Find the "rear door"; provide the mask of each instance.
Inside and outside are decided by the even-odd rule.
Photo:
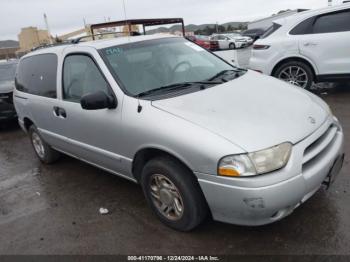
[[[114,172],[121,173],[126,172],[123,168],[126,159],[121,155],[120,146],[123,141],[122,134],[122,117],[121,119],[123,95],[119,92],[115,92],[116,88],[115,83],[109,81],[106,75],[107,69],[101,59],[96,50],[88,48],[81,47],[79,53],[68,48],[65,53],[62,63],[62,81],[61,86],[59,110],[65,115],[58,117],[63,128],[63,134],[67,139],[70,145],[66,148],[66,152],[96,165]],[[83,96],[98,91],[102,91],[111,96],[115,96],[118,102],[117,109],[85,110],[81,108],[80,101]]]
[[[348,74],[350,73],[350,55],[349,51],[350,35],[350,10],[344,10],[325,14],[309,19],[304,23],[309,23],[310,27],[306,33],[307,34],[300,35],[299,49],[301,54],[312,60],[317,66],[319,75]]]
[[[59,134],[62,133],[62,128],[54,115],[53,108],[58,103],[57,96],[57,78],[58,58],[56,54],[52,53],[45,53],[32,56],[22,59],[19,64],[16,77],[16,90],[14,97],[17,112],[22,121],[26,117],[33,121],[46,141],[52,146],[56,148],[62,148],[65,146],[65,142]]]

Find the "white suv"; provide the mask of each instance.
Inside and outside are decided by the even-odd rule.
[[[253,49],[249,67],[254,70],[265,74],[274,76],[280,79],[307,89],[311,87],[313,82],[318,82],[342,80],[346,80],[350,79],[350,54],[349,50],[350,34],[350,4],[344,4],[339,6],[304,12],[280,20],[276,20],[273,25],[265,34],[262,38],[255,43]]]

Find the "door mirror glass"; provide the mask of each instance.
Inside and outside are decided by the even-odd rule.
[[[93,93],[87,94],[82,97],[80,101],[81,107],[86,110],[90,110],[109,109],[113,109],[117,107],[117,102],[115,98],[106,94],[106,93],[102,91],[98,91]]]

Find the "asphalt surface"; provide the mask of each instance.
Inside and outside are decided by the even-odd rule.
[[[338,180],[329,191],[322,189],[313,197],[288,217],[281,221],[271,225],[260,227],[241,227],[207,220],[202,226],[190,233],[179,233],[162,225],[147,206],[140,187],[133,183],[112,175],[69,157],[64,157],[54,165],[48,166],[41,164],[35,156],[27,137],[14,123],[0,128],[0,254],[169,254],[268,254],[350,254],[350,211],[349,144],[346,145],[346,162]],[[329,102],[334,113],[342,122],[347,138],[350,130],[350,87],[340,86],[333,89],[325,89],[320,91],[322,97]],[[109,215],[99,215],[99,207],[109,208]]]

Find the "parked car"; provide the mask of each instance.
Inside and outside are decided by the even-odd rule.
[[[248,46],[252,44],[253,44],[254,40],[251,37],[247,36],[243,36],[242,34],[238,33],[228,33],[227,35],[231,37],[237,38],[245,40]]]
[[[343,132],[340,123],[332,114],[326,103],[313,94],[257,72],[236,68],[210,52],[181,37],[153,35],[111,39],[53,47],[32,52],[21,59],[17,73],[14,99],[21,127],[27,132],[36,154],[43,163],[54,163],[62,152],[142,185],[148,204],[163,223],[177,230],[187,231],[197,227],[210,212],[215,220],[241,225],[263,225],[277,221],[289,215],[302,203],[311,197],[324,183],[331,184],[340,170],[344,159]]]
[[[219,45],[219,48],[222,50],[231,49],[242,48],[248,46],[248,41],[246,37],[243,37],[238,34],[237,35],[229,34],[213,34],[210,39],[216,41],[218,41]]]
[[[211,40],[210,37],[201,35],[194,35],[196,36],[187,37],[187,39],[208,50],[215,51],[220,49],[218,41]]]
[[[15,109],[13,105],[13,91],[15,84],[14,82],[17,64],[17,61],[8,61],[4,62],[0,62],[0,121],[4,121],[11,120],[16,118],[16,114]]]
[[[249,29],[243,32],[242,35],[243,36],[249,37],[253,39],[253,42],[257,41],[263,34],[264,36],[264,34],[266,30],[262,28],[258,28],[254,29]]]
[[[350,32],[350,4],[346,4],[333,7],[303,12],[283,19],[275,21],[274,25],[269,29],[263,37],[255,43],[250,61],[250,68],[275,77],[306,89],[311,89],[313,82],[346,80],[350,80],[350,56],[349,52]]]

